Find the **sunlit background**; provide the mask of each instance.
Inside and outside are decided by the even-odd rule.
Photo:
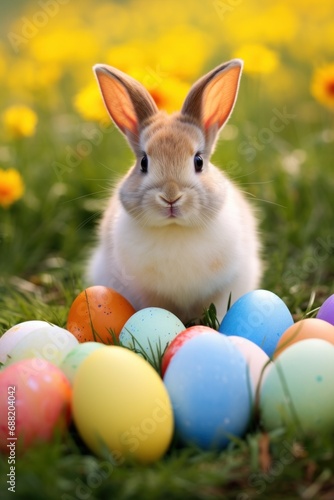
[[[121,136],[109,122],[92,73],[94,63],[108,63],[140,80],[149,90],[160,107],[170,111],[178,110],[192,82],[211,68],[234,57],[241,57],[245,63],[239,98],[233,116],[223,132],[214,160],[255,199],[266,235],[264,239],[269,251],[282,242],[275,240],[276,228],[287,240],[292,237],[293,247],[302,246],[303,240],[296,228],[301,222],[305,227],[305,240],[319,228],[323,214],[330,209],[329,201],[315,207],[312,190],[321,172],[331,172],[334,138],[333,120],[334,102],[334,5],[332,0],[285,0],[266,2],[255,0],[177,1],[117,0],[41,0],[12,2],[1,8],[0,73],[0,118],[2,123],[0,154],[0,265],[2,272],[27,276],[53,266],[75,265],[83,259],[94,238],[95,225],[112,181],[131,165],[132,154]],[[282,271],[291,251],[286,244],[276,262]],[[309,185],[310,190],[308,203],[299,192],[306,193]],[[323,184],[333,186],[332,179],[322,179]]]

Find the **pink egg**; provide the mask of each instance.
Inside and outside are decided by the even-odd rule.
[[[69,382],[60,369],[51,363],[37,358],[31,358],[16,362],[0,371],[0,450],[8,455],[11,449],[9,444],[18,452],[23,451],[38,441],[50,441],[55,431],[62,431],[67,428],[70,420],[71,387]]]
[[[254,394],[260,382],[265,375],[271,362],[267,354],[257,345],[251,341],[249,339],[237,336],[229,336],[228,338],[238,349],[245,358],[249,369],[249,375],[253,386]]]

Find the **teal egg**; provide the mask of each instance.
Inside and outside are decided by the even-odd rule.
[[[119,339],[122,345],[129,348],[142,355],[146,358],[152,361],[159,359],[171,341],[175,338],[177,334],[186,329],[183,323],[172,313],[164,309],[155,307],[141,309],[131,316],[122,329]]]

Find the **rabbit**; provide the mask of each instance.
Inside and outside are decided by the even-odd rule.
[[[102,285],[113,288],[121,294],[138,310],[147,307],[160,307],[172,312],[185,324],[195,318],[201,318],[204,311],[212,302],[216,307],[218,318],[222,318],[226,312],[230,297],[232,303],[242,295],[258,287],[262,272],[257,220],[251,207],[242,193],[227,176],[210,162],[220,130],[230,117],[236,100],[243,63],[240,59],[234,59],[217,67],[201,78],[191,87],[180,112],[169,114],[160,110],[147,90],[137,81],[114,67],[102,64],[95,65],[94,70],[107,111],[119,130],[124,134],[136,157],[135,164],[117,185],[106,209],[99,230],[99,242],[88,263],[88,280],[91,285]]]

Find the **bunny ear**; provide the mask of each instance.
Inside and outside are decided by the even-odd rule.
[[[184,115],[188,115],[200,123],[203,128],[206,135],[216,134],[221,127],[226,123],[232,112],[236,100],[243,63],[241,59],[234,59],[214,69],[195,83],[191,89],[183,105],[182,112]]]
[[[134,147],[138,144],[138,139],[140,131],[146,119],[157,113],[158,109],[153,99],[146,89],[137,81],[117,69],[107,65],[98,64],[93,68],[98,81],[99,85],[105,105],[112,119],[119,128],[128,138]]]

